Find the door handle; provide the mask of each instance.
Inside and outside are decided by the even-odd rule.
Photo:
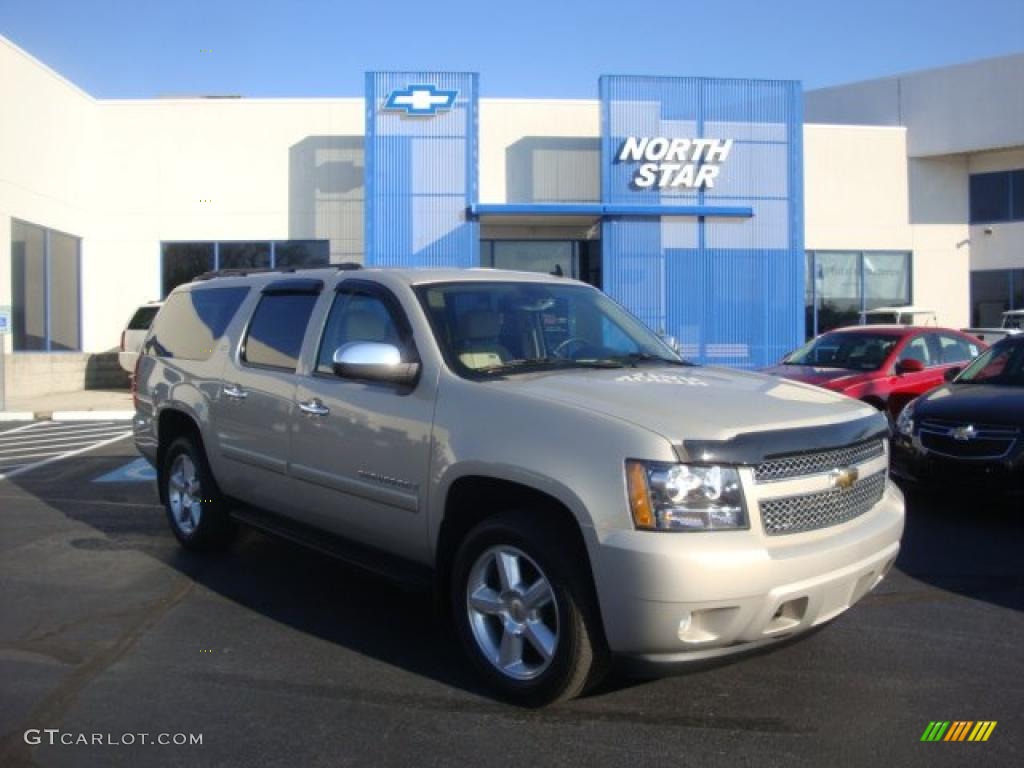
[[[323,416],[329,414],[329,410],[319,399],[315,398],[308,401],[299,402],[299,408],[305,413],[314,416]]]
[[[248,393],[237,385],[231,384],[233,385],[227,385],[222,387],[222,392],[227,397],[236,400],[244,400],[248,395]]]

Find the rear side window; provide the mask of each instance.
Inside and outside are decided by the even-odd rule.
[[[148,330],[152,323],[160,307],[158,306],[145,306],[139,308],[134,314],[128,324],[127,329],[133,331]]]
[[[316,293],[265,294],[260,301],[252,317],[242,353],[242,359],[249,364],[291,370],[296,368],[303,338],[314,306],[319,297]]]
[[[937,334],[936,336],[939,346],[939,364],[951,364],[969,361],[978,355],[980,348],[975,344],[960,337],[947,334]]]
[[[202,361],[210,358],[216,342],[222,337],[248,292],[248,287],[225,287],[194,290],[172,294],[157,315],[148,347],[156,356],[180,359]]]

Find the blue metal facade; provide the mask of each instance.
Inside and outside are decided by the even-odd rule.
[[[471,267],[479,264],[479,225],[467,212],[477,197],[477,175],[478,75],[470,73],[407,72],[371,72],[366,74],[365,217],[365,260],[368,265],[437,266]],[[412,89],[435,87],[424,98],[433,97],[443,105],[438,109],[410,103]],[[455,92],[454,101],[444,102],[443,95]]]
[[[802,161],[802,96],[799,82],[689,78],[606,76],[600,82],[602,125],[602,203],[607,206],[643,205],[673,215],[679,206],[717,206],[752,209],[752,218],[671,215],[605,216],[602,225],[604,289],[650,325],[679,339],[688,358],[704,363],[753,368],[773,363],[804,340],[804,271]],[[630,137],[733,139],[733,145],[712,188],[638,188],[634,183],[635,164],[617,161],[624,141]]]

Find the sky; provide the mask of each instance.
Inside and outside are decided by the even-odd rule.
[[[363,95],[363,73],[370,70],[447,70],[480,72],[483,97],[595,98],[600,74],[647,74],[798,79],[808,89],[1024,51],[1024,0],[676,0],[516,0],[424,0],[420,1],[352,0],[0,0],[0,33],[97,98],[130,98],[193,94],[259,97],[334,97]]]

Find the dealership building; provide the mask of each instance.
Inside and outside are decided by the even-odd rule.
[[[5,39],[0,42],[0,307],[10,307],[10,329],[3,337],[7,396],[80,388],[118,339],[134,308],[209,270],[330,264],[489,267],[551,272],[597,284],[655,329],[678,338],[687,356],[704,363],[753,368],[769,364],[816,332],[860,321],[862,310],[908,303],[934,310],[941,325],[994,324],[1006,308],[1024,308],[1024,54],[810,92],[794,81],[608,75],[599,78],[593,99],[488,99],[485,79],[472,72],[367,72],[364,93],[350,98],[255,99],[230,97],[96,99]]]

